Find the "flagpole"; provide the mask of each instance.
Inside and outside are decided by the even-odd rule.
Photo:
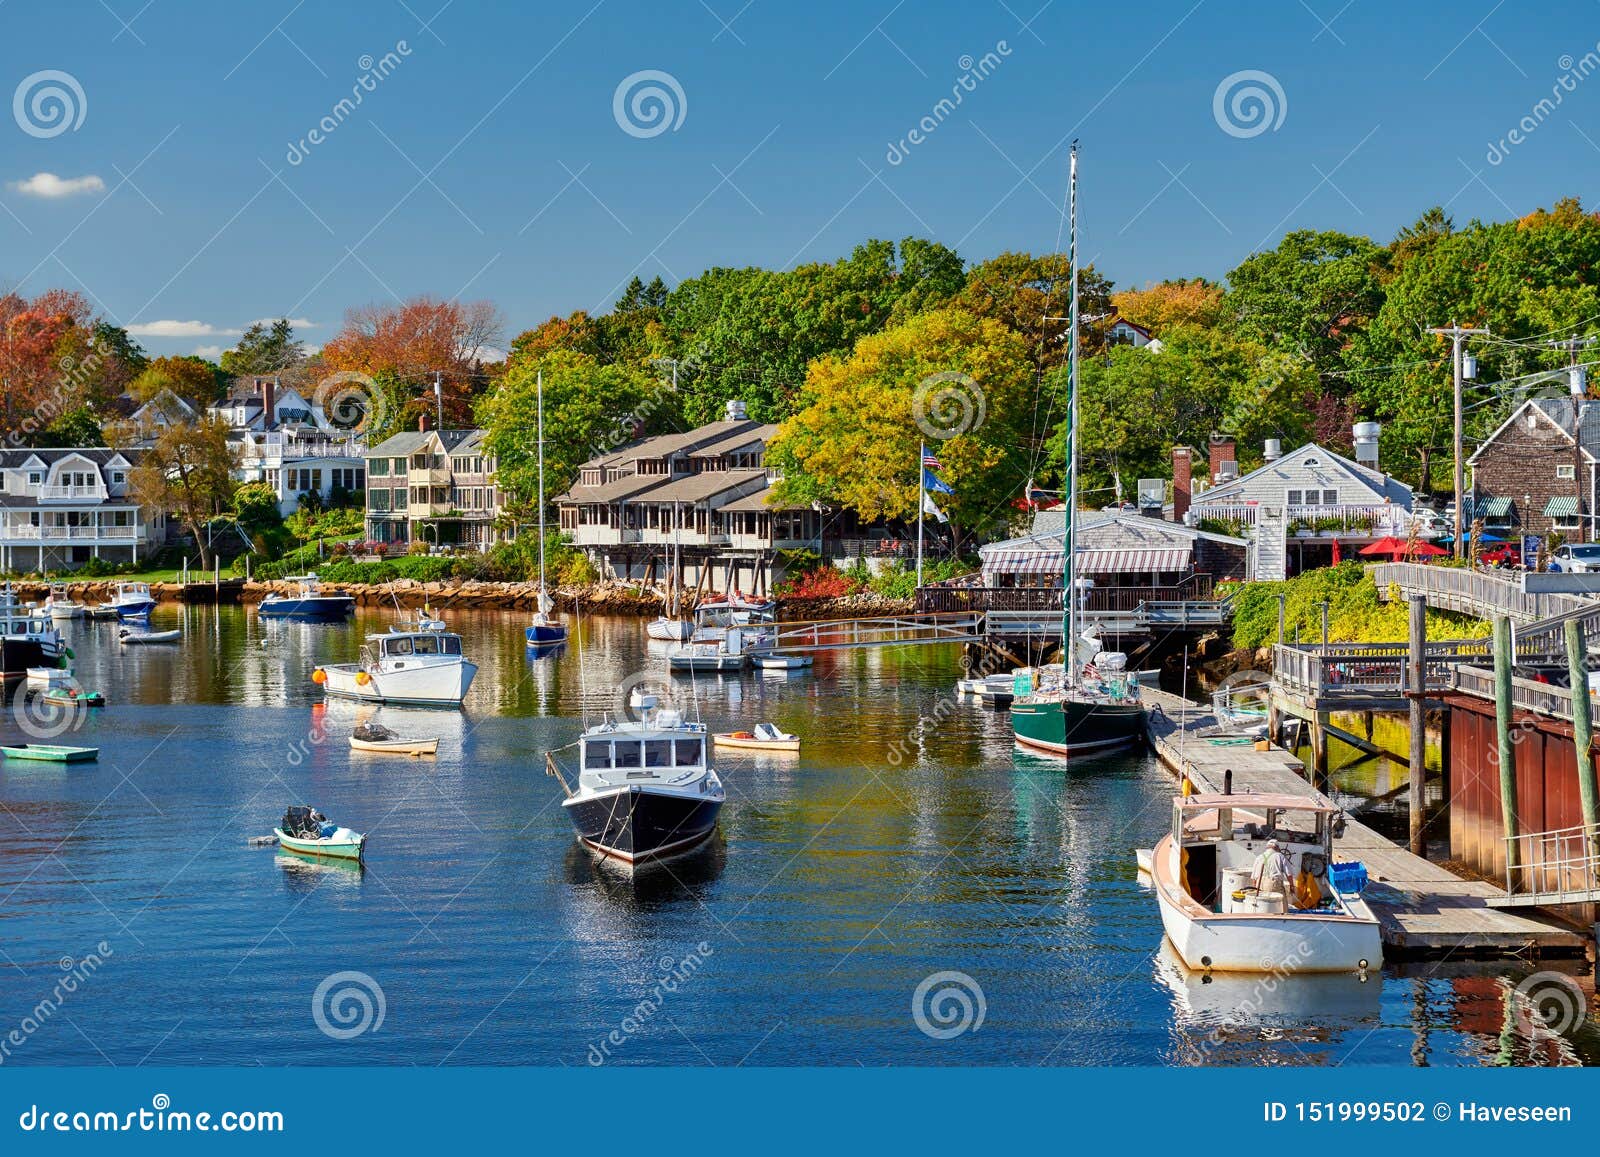
[[[918,492],[917,508],[918,512],[917,539],[916,586],[919,591],[922,584],[923,569],[924,513],[926,503],[925,474],[924,476],[926,458],[925,443],[919,443],[919,448],[917,469],[918,473]]]

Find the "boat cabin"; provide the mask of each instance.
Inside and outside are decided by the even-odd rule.
[[[0,634],[9,637],[30,637],[40,640],[57,638],[58,634],[49,616],[35,612],[33,608],[19,603],[8,584],[0,594]]]
[[[1172,838],[1181,851],[1181,885],[1190,898],[1214,912],[1233,911],[1239,892],[1254,887],[1258,860],[1274,839],[1287,861],[1287,880],[1296,881],[1304,871],[1317,883],[1319,903],[1333,896],[1327,877],[1335,839],[1345,828],[1341,809],[1311,798],[1284,794],[1237,794],[1199,794],[1174,799]]]
[[[629,731],[598,732],[585,735],[581,741],[583,771],[615,771],[623,773],[619,779],[631,778],[627,773],[643,770],[646,775],[659,775],[672,768],[703,770],[705,766],[705,735],[690,725],[684,725],[681,734]]]
[[[380,659],[389,660],[460,658],[462,654],[461,637],[455,633],[428,631],[397,632],[371,636],[369,642],[376,643]]]

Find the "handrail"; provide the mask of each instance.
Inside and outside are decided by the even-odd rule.
[[[1559,897],[1577,897],[1576,902],[1595,899],[1600,892],[1600,823],[1505,837],[1507,854],[1506,890],[1509,895],[1549,897],[1556,903]]]

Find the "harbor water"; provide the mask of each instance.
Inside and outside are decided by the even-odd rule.
[[[584,619],[561,654],[531,659],[523,643],[524,615],[485,611],[446,614],[481,669],[462,712],[326,704],[308,677],[316,663],[354,660],[365,632],[385,630],[397,613],[363,607],[352,626],[264,624],[249,609],[164,606],[152,626],[184,630],[179,646],[119,647],[114,622],[66,624],[80,682],[109,700],[51,742],[98,746],[97,763],[4,762],[0,784],[0,1063],[16,1065],[262,1064],[1097,1065],[1550,1065],[1600,1062],[1595,1026],[1551,1033],[1528,998],[1540,965],[1454,962],[1393,966],[1364,978],[1207,978],[1186,974],[1164,948],[1156,902],[1138,877],[1133,849],[1150,846],[1170,824],[1171,777],[1142,752],[1066,765],[1015,750],[1005,714],[951,696],[960,655],[950,646],[820,654],[813,671],[673,678],[636,619]],[[801,755],[719,755],[728,794],[718,838],[702,851],[632,879],[577,846],[544,760],[643,686],[718,731],[770,721],[804,738]],[[317,863],[250,843],[299,802],[369,836],[366,868]],[[407,736],[439,735],[437,758],[352,753],[346,739],[355,723],[374,719]],[[28,740],[18,718],[37,706],[14,688],[2,724],[6,743]]]

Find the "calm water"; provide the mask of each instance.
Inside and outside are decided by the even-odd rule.
[[[394,614],[364,610],[355,627],[265,626],[236,608],[162,608],[154,626],[185,628],[182,647],[118,650],[111,623],[72,627],[79,677],[113,703],[64,741],[101,746],[96,765],[5,764],[0,775],[0,1034],[21,1027],[5,1064],[586,1064],[609,1052],[609,1063],[738,1064],[1550,1064],[1600,1058],[1592,1027],[1571,1040],[1536,1033],[1512,992],[1528,969],[1457,965],[1405,975],[1267,982],[1187,978],[1163,952],[1157,906],[1138,881],[1131,849],[1152,843],[1166,824],[1172,784],[1155,762],[1137,755],[1064,768],[1014,752],[1003,713],[940,703],[958,671],[953,648],[823,656],[813,673],[698,681],[698,707],[714,729],[768,719],[805,737],[804,756],[722,759],[729,795],[719,841],[699,855],[632,882],[577,849],[542,757],[576,738],[583,716],[617,708],[617,687],[642,669],[665,681],[636,620],[585,621],[579,644],[555,659],[527,659],[518,616],[487,612],[450,615],[481,669],[465,712],[383,710],[379,718],[403,733],[443,736],[436,761],[358,755],[344,741],[369,708],[320,704],[307,675],[314,662],[353,658],[363,631],[384,629]],[[297,801],[371,835],[363,874],[246,846]],[[942,1041],[921,1032],[911,1012],[918,984],[940,971],[964,972],[982,992],[982,1028]],[[325,1034],[312,1010],[325,977],[363,972],[382,990],[382,1025],[346,1040]],[[87,979],[58,994],[58,982],[103,941],[111,951]],[[692,698],[684,678],[673,684],[680,706]],[[2,734],[19,739],[13,704]]]

